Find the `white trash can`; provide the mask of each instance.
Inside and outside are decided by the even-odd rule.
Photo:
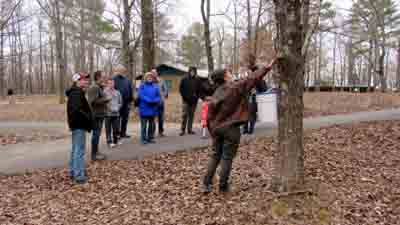
[[[272,123],[276,124],[278,122],[277,113],[277,93],[260,93],[262,94],[257,94],[256,99],[258,110],[258,120],[259,122]]]

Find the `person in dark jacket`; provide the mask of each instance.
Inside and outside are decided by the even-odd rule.
[[[94,125],[91,142],[91,149],[92,147],[91,155],[91,159],[94,161],[99,160],[103,160],[107,157],[99,152],[99,143],[104,120],[106,116],[108,109],[108,104],[111,100],[111,98],[107,96],[104,91],[105,83],[105,77],[102,71],[96,71],[94,74],[95,83],[89,88],[88,93],[88,102],[92,109],[94,117]]]
[[[85,91],[89,84],[89,76],[84,73],[78,73],[73,75],[72,79],[74,83],[71,88],[66,91],[66,96],[68,97],[67,106],[67,112],[68,124],[70,129],[72,133],[72,148],[69,165],[70,169],[70,177],[76,182],[80,184],[84,183],[88,180],[85,174],[85,159],[86,133],[92,131],[92,114],[91,109],[85,97]]]
[[[127,127],[129,119],[129,115],[131,108],[132,103],[134,99],[133,94],[133,87],[132,83],[126,76],[128,72],[126,68],[122,65],[117,65],[114,69],[114,76],[115,88],[121,93],[123,102],[122,106],[120,110],[120,128],[119,135],[120,133],[120,138],[130,138],[130,137],[127,133]]]
[[[154,128],[155,124],[154,120],[158,113],[159,106],[161,103],[161,96],[159,86],[156,82],[156,78],[152,72],[145,73],[144,81],[139,88],[138,92],[139,104],[139,112],[141,120],[141,140],[142,144],[154,143]]]
[[[180,94],[182,98],[183,102],[182,119],[181,131],[180,136],[185,135],[187,128],[188,134],[192,135],[196,133],[192,129],[194,117],[195,112],[199,97],[198,92],[199,84],[197,76],[196,78],[197,73],[197,69],[194,67],[190,67],[189,72],[187,76],[181,80],[180,85]]]
[[[229,185],[228,181],[232,167],[232,163],[238,149],[241,135],[240,128],[248,119],[248,101],[247,97],[249,93],[255,86],[257,81],[261,80],[271,69],[276,60],[274,60],[267,66],[260,69],[253,73],[248,77],[239,81],[233,82],[232,75],[228,70],[217,70],[213,72],[212,79],[217,88],[209,102],[209,108],[207,120],[207,124],[209,132],[213,140],[213,151],[209,160],[207,172],[204,178],[203,183],[204,192],[208,193],[212,191],[212,181],[216,170],[219,164],[221,164],[221,170],[219,187],[221,192],[225,192],[229,191]]]

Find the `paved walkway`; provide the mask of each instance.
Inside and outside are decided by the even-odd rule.
[[[9,174],[20,173],[37,169],[43,169],[65,167],[68,165],[70,150],[70,140],[60,140],[46,143],[23,144],[12,146],[0,147],[0,173]],[[157,139],[157,144],[143,146],[132,140],[125,140],[124,144],[115,149],[109,149],[102,145],[103,152],[107,155],[109,160],[121,160],[140,159],[146,155],[164,152],[174,152],[203,147],[210,145],[210,140],[201,139],[198,135],[179,137],[177,129],[169,129],[166,138]],[[304,124],[305,129],[316,129],[329,126],[336,124],[345,124],[357,122],[389,120],[400,120],[400,109],[388,110],[372,112],[363,112],[344,115],[339,115],[305,119]],[[257,124],[256,134],[252,137],[267,136],[273,136],[276,132],[276,127],[271,124]]]

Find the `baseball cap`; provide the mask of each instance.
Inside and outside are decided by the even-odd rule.
[[[89,77],[89,75],[85,73],[81,72],[73,74],[72,79],[73,82],[76,82],[82,79],[88,79]]]

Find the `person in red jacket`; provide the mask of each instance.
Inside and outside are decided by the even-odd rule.
[[[207,123],[208,107],[208,98],[205,98],[202,102],[201,118],[202,134],[202,138],[207,138],[206,131],[207,127]]]
[[[217,70],[212,73],[211,78],[216,86],[216,90],[211,98],[208,107],[207,127],[212,137],[213,147],[213,151],[209,160],[207,171],[203,181],[203,192],[208,193],[212,191],[212,181],[216,170],[219,164],[221,164],[221,170],[219,188],[221,192],[229,192],[229,179],[232,167],[232,163],[240,143],[241,132],[240,127],[247,121],[249,116],[248,107],[248,101],[247,97],[249,93],[256,85],[257,81],[261,80],[271,69],[275,62],[275,59],[272,62],[254,72],[247,78],[234,82],[231,72],[225,69]]]

